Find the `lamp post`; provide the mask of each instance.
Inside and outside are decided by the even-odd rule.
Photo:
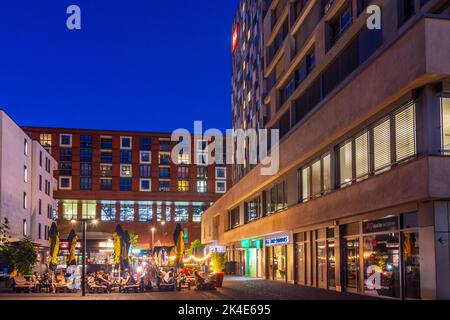
[[[82,296],[86,296],[86,261],[87,249],[86,251],[87,245],[87,239],[86,235],[87,231],[87,226],[88,222],[92,222],[94,225],[97,224],[98,220],[94,219],[81,219],[82,227],[82,271],[81,288]],[[77,222],[76,220],[72,220],[72,224],[76,224]]]
[[[163,237],[163,246],[165,246],[165,237],[166,239],[165,226],[166,222],[164,221],[161,222],[162,227]]]
[[[153,256],[154,246],[154,234],[156,229],[157,228],[153,227],[151,229],[151,250]]]

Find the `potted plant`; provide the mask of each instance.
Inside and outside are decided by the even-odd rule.
[[[220,253],[216,252],[211,254],[211,261],[214,273],[215,273],[216,281],[216,285],[218,288],[222,287],[224,275],[225,266],[226,262],[226,254],[224,253]]]

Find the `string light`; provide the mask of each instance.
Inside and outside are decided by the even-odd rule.
[[[208,253],[207,255],[201,258],[198,258],[192,255],[186,259],[183,259],[183,262],[186,263],[190,262],[192,260],[200,263],[205,261],[209,259],[211,255],[211,253]],[[175,256],[170,256],[169,259],[171,260],[175,260]]]

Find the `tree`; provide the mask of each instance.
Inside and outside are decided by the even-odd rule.
[[[12,247],[11,257],[12,267],[22,274],[27,275],[31,274],[33,266],[37,263],[37,253],[33,243],[29,237],[24,237],[26,238],[21,239],[16,246]]]
[[[204,248],[204,245],[201,244],[200,240],[194,240],[191,244],[189,249],[188,250],[188,256],[193,255],[197,257],[198,257],[202,256]]]
[[[9,223],[8,219],[6,218],[5,217],[3,223],[0,224],[0,247],[8,243],[10,238],[11,238],[9,231],[10,230]]]

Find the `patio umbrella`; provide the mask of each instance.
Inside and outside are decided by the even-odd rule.
[[[68,255],[67,262],[67,266],[77,265],[76,264],[75,251],[78,240],[78,238],[74,229],[72,229],[68,237],[69,257]]]
[[[122,258],[123,267],[125,268],[129,268],[130,264],[129,252],[131,244],[131,240],[128,231],[126,230],[123,234],[122,241],[123,245]]]
[[[173,235],[173,239],[175,246],[174,250],[175,252],[175,265],[177,268],[183,266],[183,256],[185,248],[184,245],[184,232],[183,232],[180,224],[177,224]]]
[[[121,260],[122,244],[123,230],[120,224],[119,223],[116,227],[115,232],[113,237],[114,251],[114,264],[116,267],[120,265],[121,265]]]
[[[49,266],[50,270],[54,271],[57,265],[57,258],[59,250],[59,244],[60,240],[59,237],[59,233],[55,222],[53,222],[49,231],[50,260]]]

